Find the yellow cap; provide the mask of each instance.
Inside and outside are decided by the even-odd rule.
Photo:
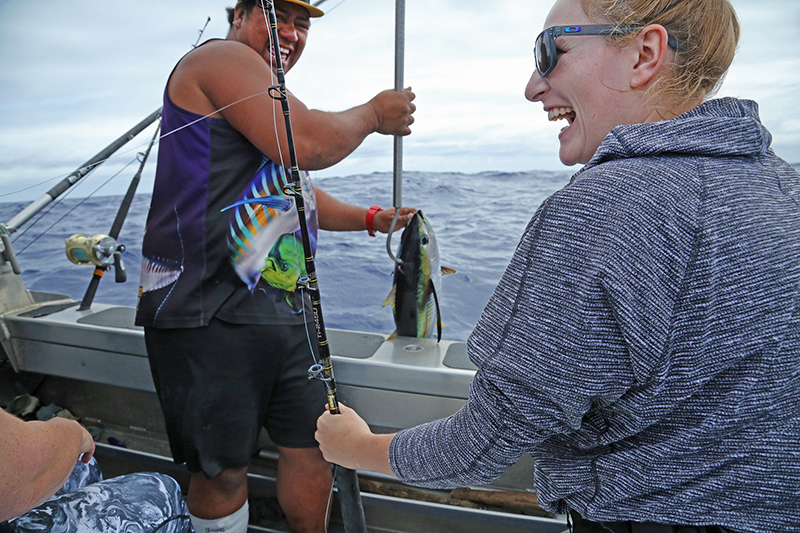
[[[308,2],[301,0],[279,0],[281,1],[290,3],[302,6],[308,10],[310,17],[320,17],[324,15],[324,12],[318,8],[312,5]]]

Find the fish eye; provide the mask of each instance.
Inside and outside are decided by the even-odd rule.
[[[426,245],[428,244],[429,240],[427,236],[422,236],[420,239],[421,244]]]

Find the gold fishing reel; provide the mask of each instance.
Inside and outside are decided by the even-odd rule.
[[[91,237],[83,234],[76,234],[66,239],[66,256],[73,264],[87,265],[91,264],[104,271],[114,265],[118,282],[125,281],[125,270],[122,260],[122,254],[125,250],[125,246],[119,243],[112,237],[102,234]]]

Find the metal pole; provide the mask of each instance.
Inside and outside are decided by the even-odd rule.
[[[393,253],[391,247],[391,240],[399,215],[399,209],[402,205],[403,151],[403,137],[395,134],[394,139],[393,186],[393,204],[395,212],[386,241],[387,254],[397,263],[402,263]],[[400,91],[404,90],[404,59],[405,37],[405,0],[396,0],[395,19],[395,90]]]
[[[395,41],[395,90],[400,91],[404,90],[404,64],[405,20],[405,0],[396,0]],[[398,208],[402,206],[403,139],[401,135],[394,135],[394,165],[393,169],[394,183],[394,192],[393,197],[394,207]]]

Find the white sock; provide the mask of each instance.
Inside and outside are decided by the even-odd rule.
[[[249,502],[245,501],[244,505],[237,511],[230,515],[216,519],[202,519],[195,516],[190,513],[190,518],[193,526],[196,533],[246,533],[248,528],[249,520]]]

